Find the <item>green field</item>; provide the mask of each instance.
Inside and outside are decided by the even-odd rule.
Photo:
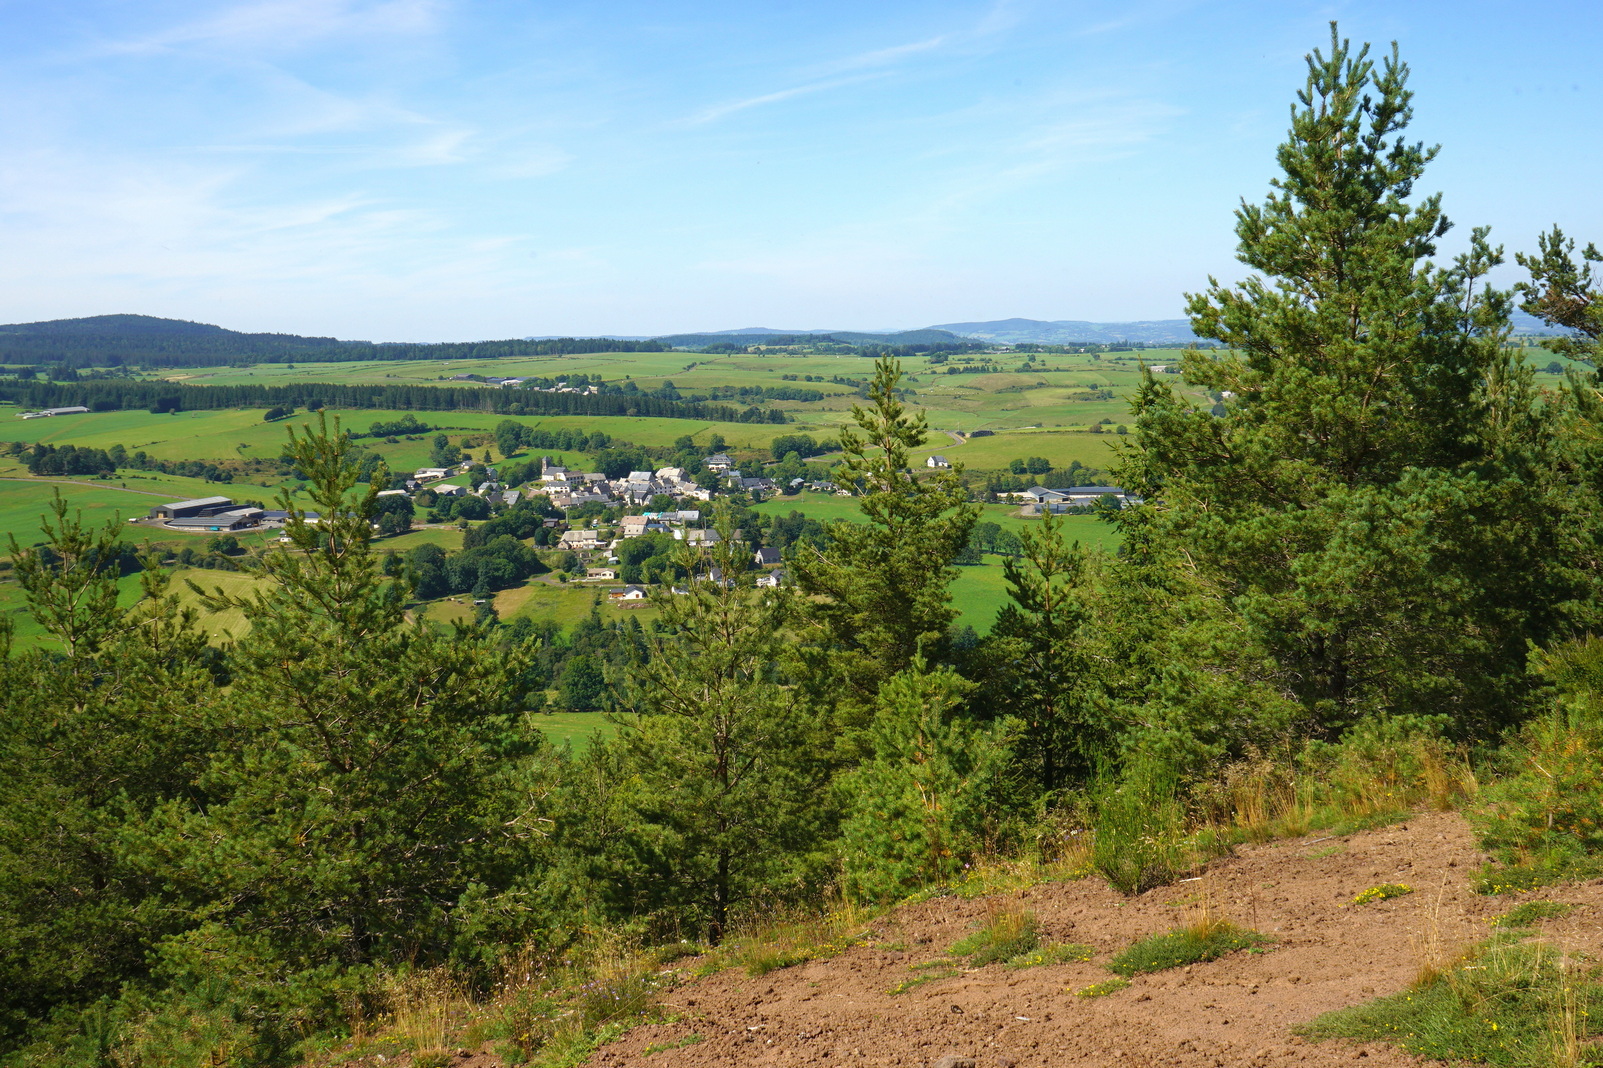
[[[130,517],[143,517],[155,505],[182,498],[182,494],[152,494],[120,489],[116,483],[84,482],[51,482],[0,477],[0,556],[9,553],[7,535],[14,536],[21,545],[28,546],[42,542],[41,523],[49,513],[54,494],[59,491],[71,513],[80,513],[84,522],[92,526],[100,526],[107,522],[121,523]]]
[[[603,713],[562,711],[548,714],[540,714],[533,717],[533,723],[556,746],[570,745],[575,752],[582,752],[595,739],[610,740],[616,736],[617,730],[615,725],[607,721]]]
[[[969,625],[981,634],[988,633],[998,613],[1008,600],[1002,557],[984,553],[981,564],[959,567],[951,589],[954,606],[959,614],[959,622]],[[795,497],[782,497],[757,505],[754,510],[770,514],[785,515],[797,512],[822,522],[838,520],[862,521],[856,499],[806,491]],[[1071,515],[1061,517],[1066,535],[1071,541],[1105,552],[1117,552],[1120,536],[1117,528],[1093,515]],[[1037,528],[1041,520],[1021,516],[1016,505],[982,505],[981,522],[991,521],[1013,530]]]
[[[763,453],[776,435],[801,432],[832,439],[857,401],[853,387],[828,381],[804,382],[805,377],[865,380],[872,375],[873,361],[857,356],[726,355],[675,352],[578,355],[512,360],[394,361],[327,364],[269,364],[165,373],[162,377],[199,384],[312,382],[446,384],[453,374],[539,375],[555,378],[582,372],[652,388],[670,380],[685,394],[718,386],[795,386],[825,393],[821,402],[776,402],[795,422],[786,425],[726,423],[654,418],[558,416],[514,417],[528,426],[582,429],[643,445],[664,446],[687,434],[702,445],[718,433],[735,454]],[[1093,423],[1129,423],[1128,400],[1139,381],[1140,362],[1160,365],[1178,362],[1179,350],[1151,350],[1140,355],[1043,355],[1024,372],[1022,354],[987,357],[1006,370],[988,374],[946,374],[947,366],[933,366],[923,357],[903,360],[912,404],[927,410],[932,434],[920,456],[933,452],[948,453],[974,471],[1001,469],[1013,458],[1041,455],[1060,468],[1072,461],[1104,469],[1111,458],[1112,436],[1085,433]],[[142,450],[162,460],[278,460],[289,427],[307,423],[305,413],[274,424],[262,422],[260,409],[183,412],[158,416],[144,411],[103,412],[26,421],[6,416],[18,410],[0,406],[0,440]],[[459,440],[466,435],[486,438],[472,450],[503,459],[486,440],[504,414],[462,411],[415,414]],[[431,434],[393,443],[364,438],[362,445],[383,455],[394,471],[410,471],[428,464]],[[347,429],[360,432],[398,412],[331,411]],[[978,429],[992,430],[996,436],[954,444],[943,430],[966,434]],[[264,488],[278,483],[280,475],[261,477]],[[583,464],[586,459],[569,455],[562,461]]]
[[[821,522],[837,520],[861,521],[862,517],[857,500],[851,497],[805,491],[797,495],[776,497],[753,507],[753,511],[781,516],[797,512]],[[1119,543],[1118,529],[1091,515],[1068,515],[1061,518],[1070,539],[1107,551],[1115,551]],[[998,522],[1005,528],[1017,530],[1036,526],[1040,522],[1037,518],[1021,516],[1018,506],[999,504],[982,504],[980,521]]]
[[[170,589],[181,605],[197,609],[199,627],[212,638],[240,637],[247,628],[242,613],[233,609],[211,614],[201,606],[199,596],[189,589],[186,580],[192,581],[208,593],[220,586],[227,593],[238,595],[249,593],[260,581],[247,574],[198,568],[177,568]],[[31,645],[45,640],[45,630],[31,618],[21,585],[7,572],[0,580],[0,616],[11,621],[18,645]],[[118,579],[119,603],[124,608],[132,606],[140,597],[141,583],[137,572]]]

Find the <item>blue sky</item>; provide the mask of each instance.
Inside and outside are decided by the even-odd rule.
[[[1324,43],[1333,17],[1354,40],[1399,41],[1417,94],[1413,136],[1443,147],[1422,188],[1441,191],[1459,234],[1485,223],[1512,254],[1556,221],[1578,237],[1603,242],[1596,115],[1603,114],[1603,17],[1582,2],[1186,2],[1182,0],[683,2],[538,3],[509,0],[60,0],[0,0],[0,322],[131,311],[257,329],[378,340],[443,340],[548,334],[649,333],[748,326],[878,329],[1010,317],[1112,320],[1173,317],[1209,274],[1237,278],[1231,213],[1239,198],[1262,199],[1308,49]]]

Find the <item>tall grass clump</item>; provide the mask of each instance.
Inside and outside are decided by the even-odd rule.
[[[662,972],[653,956],[622,945],[604,945],[591,950],[584,958],[548,967],[535,964],[510,969],[494,999],[492,1023],[486,1029],[491,1036],[502,1040],[501,1055],[508,1063],[551,1066],[579,1064],[594,1048],[655,1017],[657,996],[674,981]]]
[[[1480,877],[1479,890],[1490,893],[1525,889],[1570,878],[1587,878],[1603,872],[1603,717],[1603,639],[1588,637],[1533,656],[1533,670],[1548,683],[1549,706],[1504,747],[1498,761],[1502,775],[1482,793],[1482,803],[1468,814],[1481,843],[1497,862]]]
[[[1091,804],[1095,828],[1091,854],[1092,864],[1116,890],[1133,895],[1171,882],[1198,863],[1197,847],[1188,837],[1187,816],[1177,779],[1163,768],[1137,763],[1119,777],[1105,779],[1094,787]]]
[[[1022,957],[1040,947],[1038,921],[1034,912],[1024,908],[1014,901],[1000,901],[992,904],[984,921],[974,933],[954,945],[951,950],[952,955],[969,956],[971,965],[976,966]]]
[[[1108,967],[1121,976],[1126,977],[1211,961],[1233,952],[1264,946],[1273,940],[1256,932],[1240,927],[1204,909],[1188,924],[1137,942],[1113,958]]]
[[[411,1051],[416,1068],[441,1068],[449,1062],[452,1037],[462,1028],[473,1011],[471,999],[461,982],[445,967],[430,970],[402,973],[391,980],[385,991],[388,1008],[388,1029]]]
[[[1360,721],[1338,742],[1309,741],[1299,748],[1249,749],[1241,759],[1224,766],[1214,782],[1197,790],[1198,807],[1212,824],[1228,829],[1234,838],[1255,841],[1306,834],[1318,829],[1354,830],[1395,819],[1421,807],[1447,812],[1477,795],[1478,785],[1466,753],[1442,738],[1437,720],[1419,717],[1378,717]]]
[[[707,959],[706,970],[728,966],[743,967],[751,976],[760,976],[776,970],[818,959],[833,957],[850,946],[866,940],[868,926],[882,910],[842,897],[828,903],[818,911],[799,910],[776,916],[753,916],[738,924],[734,933]]]

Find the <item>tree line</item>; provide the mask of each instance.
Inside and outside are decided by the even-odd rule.
[[[672,401],[646,394],[577,394],[514,389],[408,385],[350,385],[299,383],[276,385],[194,385],[157,381],[113,379],[70,383],[0,380],[0,399],[28,408],[84,406],[96,411],[145,409],[155,413],[234,408],[330,408],[429,411],[480,411],[521,415],[631,416],[753,423],[786,423],[783,411]]]

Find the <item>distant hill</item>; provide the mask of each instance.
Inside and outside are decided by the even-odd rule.
[[[871,333],[855,331],[781,331],[762,328],[745,328],[737,330],[657,336],[656,341],[677,347],[689,348],[704,347],[722,342],[733,343],[781,345],[832,340],[851,345],[875,344],[896,345],[962,345],[970,341],[949,331],[935,328],[885,333]]]
[[[993,321],[940,324],[929,329],[949,332],[964,337],[1008,344],[1025,343],[1053,344],[1079,342],[1113,343],[1118,341],[1185,345],[1197,340],[1190,329],[1189,320],[1175,319],[1126,322],[1097,322],[1066,320],[1044,321],[1020,318]],[[1514,332],[1518,334],[1553,336],[1565,333],[1524,312],[1515,311],[1512,320]]]
[[[213,325],[140,315],[120,314],[29,323],[0,325],[0,364],[23,365],[57,364],[78,368],[130,365],[173,367],[217,366],[237,362],[343,362],[363,360],[482,359],[618,351],[660,351],[668,346],[648,340],[580,339],[568,338],[534,341],[519,339],[440,343],[378,343],[272,333],[243,333]]]
[[[1048,344],[1082,342],[1102,343],[1141,342],[1152,344],[1188,344],[1195,340],[1187,320],[1181,319],[1130,322],[1044,321],[1020,318],[993,321],[940,324],[929,329],[945,331],[964,337],[1009,344],[1020,343],[1041,343]]]

